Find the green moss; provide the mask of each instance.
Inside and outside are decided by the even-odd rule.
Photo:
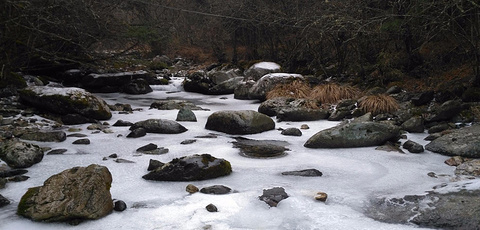
[[[36,195],[38,194],[40,187],[31,187],[33,188],[29,188],[25,194],[22,197],[18,205],[17,212],[17,214],[23,216],[27,216],[27,209],[29,209],[33,204],[32,198]]]
[[[167,63],[161,62],[152,62],[147,65],[149,69],[153,70],[157,70],[170,69],[170,68]]]

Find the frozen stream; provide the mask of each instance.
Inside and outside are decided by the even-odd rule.
[[[280,158],[266,159],[257,159],[242,157],[237,149],[232,148],[232,139],[230,135],[204,129],[207,117],[216,110],[257,110],[259,104],[251,101],[233,99],[233,95],[219,96],[210,96],[182,92],[179,78],[171,86],[154,86],[154,92],[146,95],[102,94],[98,95],[110,104],[119,103],[130,103],[134,109],[143,108],[131,114],[121,114],[114,112],[112,119],[108,121],[112,126],[119,119],[134,122],[151,118],[176,119],[177,110],[164,111],[148,108],[154,100],[167,98],[192,100],[199,106],[211,111],[194,111],[199,122],[181,122],[189,131],[174,135],[160,134],[148,134],[143,138],[127,139],[128,127],[110,127],[115,133],[108,134],[102,133],[94,134],[86,128],[88,124],[69,127],[81,128],[91,141],[90,145],[71,145],[76,138],[70,137],[62,143],[35,143],[41,146],[69,149],[64,155],[46,155],[42,162],[28,169],[29,181],[9,184],[0,193],[13,202],[9,205],[0,209],[0,230],[42,229],[49,230],[66,229],[97,230],[117,229],[140,230],[167,229],[400,229],[419,229],[412,225],[400,225],[381,223],[366,217],[363,213],[364,204],[374,197],[400,197],[413,194],[423,194],[437,185],[449,182],[448,177],[431,178],[426,173],[453,175],[454,168],[443,164],[447,157],[429,152],[418,154],[377,151],[374,147],[347,149],[308,149],[303,146],[307,139],[320,130],[334,126],[339,123],[324,120],[311,122],[276,122],[276,128],[299,127],[307,123],[311,129],[303,130],[302,137],[282,136],[278,130],[243,136],[252,139],[284,140],[290,143],[288,155]],[[49,177],[64,170],[77,166],[87,166],[91,164],[99,164],[108,167],[113,176],[112,197],[127,202],[128,209],[123,212],[115,212],[97,221],[87,221],[74,227],[64,223],[36,223],[15,214],[19,200],[29,187],[40,186]],[[160,182],[147,181],[141,178],[145,174],[150,159],[167,162],[179,156],[208,153],[218,158],[223,158],[231,162],[233,173],[226,177],[211,180],[191,182]],[[290,197],[280,202],[278,207],[272,208],[258,199],[263,189],[282,186]],[[188,194],[184,188],[190,183],[200,188],[213,185],[226,185],[235,192],[224,195]],[[282,176],[280,172],[313,168],[323,171],[323,176],[313,178]],[[149,143],[170,149],[169,153],[162,155],[138,155],[134,150]],[[220,136],[215,139],[198,138],[196,143],[185,145],[179,144],[184,140],[214,132]],[[116,163],[111,159],[102,159],[116,152],[119,157],[136,163]],[[330,195],[326,203],[315,201],[312,196],[321,191]],[[409,139],[425,145],[424,134],[408,135]],[[219,212],[210,213],[204,207],[211,203],[218,207]]]

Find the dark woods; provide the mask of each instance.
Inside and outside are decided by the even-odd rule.
[[[5,0],[0,2],[0,75],[4,80],[9,73],[18,71],[44,73],[53,69],[65,69],[127,53],[137,53],[146,58],[164,54],[188,58],[200,63],[214,62],[247,65],[256,60],[268,60],[281,63],[285,72],[330,76],[346,76],[355,81],[376,81],[385,84],[405,78],[423,78],[435,75],[440,77],[452,69],[463,75],[480,77],[480,4],[474,0],[324,0],[320,1],[294,0],[231,1],[203,0],[113,0],[109,1],[93,0]]]

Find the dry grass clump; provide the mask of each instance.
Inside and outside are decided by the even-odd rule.
[[[360,90],[356,87],[345,85],[339,85],[334,83],[325,84],[316,86],[311,93],[310,98],[316,99],[322,103],[327,104],[336,104],[338,101],[346,99],[357,99],[360,95]]]
[[[278,97],[302,98],[306,98],[310,96],[311,90],[310,86],[306,82],[298,80],[293,81],[288,83],[278,84],[271,90],[266,94],[266,100]]]
[[[379,94],[375,95],[371,95],[363,97],[359,100],[359,102],[358,106],[362,111],[366,112],[370,112],[373,114],[371,115],[376,115],[384,113],[392,113],[398,110],[399,106],[396,100],[392,97],[388,95],[384,94]]]

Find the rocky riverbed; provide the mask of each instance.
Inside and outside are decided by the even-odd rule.
[[[94,94],[111,106],[108,116],[102,122],[64,125],[30,111],[1,119],[3,136],[2,149],[8,141],[18,140],[23,146],[9,145],[32,150],[31,161],[26,161],[27,165],[17,166],[5,156],[7,151],[2,151],[0,191],[0,229],[120,229],[355,229],[417,229],[417,225],[425,227],[470,229],[478,224],[478,215],[473,219],[471,213],[478,213],[479,205],[467,206],[464,213],[462,203],[475,201],[480,184],[474,173],[478,164],[466,158],[457,159],[457,165],[470,162],[460,174],[455,172],[456,167],[443,163],[451,157],[431,152],[427,146],[427,151],[409,151],[403,143],[409,141],[421,146],[427,145],[430,141],[423,140],[429,135],[421,131],[404,134],[404,138],[394,139],[401,134],[399,130],[418,129],[418,125],[410,125],[406,122],[401,126],[390,128],[392,124],[378,125],[369,121],[339,126],[342,122],[329,120],[280,121],[257,112],[261,102],[254,100],[236,100],[233,94],[219,96],[185,92],[182,87],[183,78],[172,78],[169,85],[152,86],[153,92],[142,95],[129,95],[121,93]],[[33,222],[16,214],[25,212],[25,202],[32,204],[35,198],[22,199],[30,188],[50,185],[45,182],[55,174],[81,171],[86,166],[110,171],[112,181],[103,182],[110,188],[108,199],[121,200],[126,208],[123,212],[113,211],[113,206],[108,207],[106,216],[83,222],[77,227],[71,227],[64,223]],[[429,144],[438,149],[467,134],[449,132],[442,144]],[[191,102],[188,119],[180,119],[179,108],[174,104]],[[388,149],[393,151],[376,150],[377,145],[398,139]],[[363,135],[376,141],[356,144],[358,140],[350,139]],[[325,138],[334,138],[338,141],[332,146],[321,145]],[[455,207],[454,221],[445,213],[446,207]],[[164,174],[177,171],[190,173],[181,178]],[[374,138],[369,135],[377,129],[388,131]],[[68,217],[61,220],[74,224],[82,222]],[[466,132],[475,144],[475,130]],[[209,191],[214,192],[196,193],[192,186]],[[321,134],[322,138],[313,144],[312,138]],[[220,166],[217,172],[209,171],[211,166]],[[170,178],[166,181],[155,181],[150,178]],[[446,197],[455,197],[451,203],[445,202]],[[471,150],[467,150],[466,157],[472,157]],[[171,105],[162,108],[159,104]],[[55,111],[55,103],[50,108]]]

